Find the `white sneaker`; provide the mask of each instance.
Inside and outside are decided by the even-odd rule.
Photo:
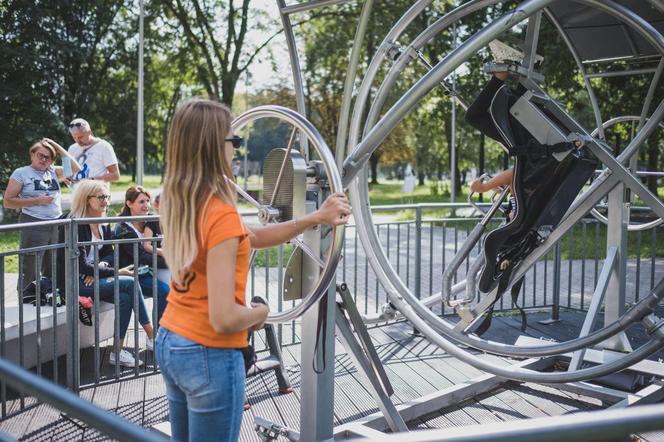
[[[132,354],[125,350],[121,350],[119,353],[119,361],[116,361],[116,352],[112,351],[110,355],[109,362],[112,365],[118,365],[126,367],[131,367],[142,366],[143,362],[134,358]]]
[[[146,338],[146,350],[150,351],[154,351],[154,339],[152,338]]]

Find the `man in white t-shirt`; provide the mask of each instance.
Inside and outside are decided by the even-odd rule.
[[[120,177],[117,157],[111,144],[104,140],[93,136],[89,123],[85,120],[81,118],[76,118],[69,125],[69,130],[75,142],[68,148],[68,152],[77,160],[82,169],[72,177],[72,181],[78,181],[82,179],[87,179],[102,180],[108,182],[117,181]]]

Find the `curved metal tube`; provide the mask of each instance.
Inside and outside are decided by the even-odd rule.
[[[582,348],[605,339],[624,329],[634,321],[640,319],[646,310],[643,304],[631,310],[632,314],[624,316],[622,320],[586,337],[564,343],[556,344],[538,348],[513,346],[498,343],[494,343],[451,331],[452,325],[434,315],[429,309],[418,309],[419,305],[414,296],[395,274],[384,254],[381,245],[377,241],[370,222],[371,217],[368,205],[368,197],[366,187],[361,184],[358,178],[351,183],[351,199],[355,212],[355,216],[358,221],[358,233],[366,250],[374,252],[367,255],[377,275],[386,289],[389,297],[395,305],[403,305],[404,299],[403,294],[421,317],[426,319],[435,326],[438,331],[455,340],[482,350],[505,355],[524,356],[557,354]],[[474,39],[470,39],[455,51],[458,53]],[[438,67],[446,61],[451,64],[453,59],[448,56]],[[496,35],[502,31],[491,25]],[[413,321],[412,317],[404,311],[404,315]],[[451,72],[456,66],[447,70]],[[358,101],[358,106],[363,102]],[[409,308],[408,312],[414,309]]]
[[[324,166],[331,193],[343,191],[341,180],[333,155],[318,130],[305,118],[294,110],[279,106],[270,105],[257,107],[249,110],[237,117],[232,124],[232,129],[238,131],[253,121],[263,118],[276,118],[290,124],[298,129],[311,142]],[[311,294],[303,298],[301,302],[292,308],[283,312],[270,313],[266,321],[271,324],[290,321],[299,317],[317,302],[326,294],[329,286],[334,280],[336,269],[340,259],[343,243],[344,225],[333,227],[332,238],[324,267]]]
[[[346,139],[349,121],[348,116],[350,113],[352,97],[353,87],[356,76],[362,45],[373,5],[373,0],[366,0],[363,6],[355,36],[353,46],[351,52],[349,65],[344,84],[343,95],[339,117],[335,154],[336,161],[339,168],[341,167],[345,156]]]
[[[294,84],[294,90],[296,97],[296,106],[299,113],[306,118],[307,114],[304,93],[303,80],[295,38],[292,27],[289,14],[284,14],[283,11],[287,6],[285,0],[276,0],[277,5],[279,10],[289,55]],[[302,150],[302,154],[306,160],[310,160],[308,146],[308,141],[305,139],[300,140]]]
[[[484,264],[485,259],[484,254],[480,253],[472,263],[469,268],[467,273],[466,280],[466,302],[472,302],[477,294],[477,277],[480,270]]]
[[[627,122],[641,121],[641,116],[631,116],[623,116],[615,117],[601,124],[602,131],[616,124]],[[628,231],[644,231],[659,226],[664,220],[659,218],[649,222],[637,224],[628,223]],[[590,212],[595,218],[604,224],[608,224],[608,218],[597,211],[594,207]],[[590,134],[594,137],[598,135],[599,131],[596,129]],[[660,122],[659,126],[664,129],[664,122]]]

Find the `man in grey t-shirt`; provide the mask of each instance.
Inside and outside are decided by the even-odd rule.
[[[73,177],[73,181],[77,181],[83,179],[92,179],[110,182],[117,181],[120,177],[117,157],[111,144],[104,140],[93,136],[89,123],[85,120],[81,118],[76,118],[69,125],[69,130],[75,142],[69,147],[68,151],[78,162],[82,169]]]

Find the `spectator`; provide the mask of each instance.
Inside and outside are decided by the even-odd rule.
[[[156,354],[166,386],[172,435],[173,440],[238,440],[244,402],[245,366],[242,349],[247,347],[248,331],[261,328],[268,314],[267,306],[258,304],[246,305],[245,294],[251,249],[272,247],[291,239],[318,224],[342,224],[347,222],[351,209],[343,193],[328,197],[320,209],[301,218],[249,230],[237,211],[235,188],[231,183],[231,163],[235,150],[241,146],[243,139],[231,133],[231,113],[224,105],[210,100],[194,99],[182,104],[175,113],[170,127],[167,146],[167,168],[165,177],[161,221],[165,236],[164,253],[172,273],[171,291],[158,334]]]
[[[44,138],[30,147],[29,151],[31,161],[30,165],[18,168],[11,175],[4,196],[3,203],[5,208],[20,209],[19,223],[35,222],[58,219],[62,216],[61,203],[61,188],[59,182],[66,178],[62,166],[53,166],[57,153],[63,158],[67,157],[71,160],[72,170],[78,172],[79,168],[78,164],[61,145],[50,139]],[[21,230],[20,243],[20,249],[36,247],[57,243],[58,239],[57,226],[41,226]],[[22,272],[19,278],[18,289],[22,290],[30,283],[39,277],[35,272],[35,260],[37,255],[43,256],[41,270],[43,274],[50,275],[51,267],[51,253],[40,252],[36,254],[21,255],[23,261]]]
[[[69,130],[75,142],[68,149],[70,154],[77,160],[80,165],[81,169],[74,177],[74,181],[85,179],[99,180],[107,182],[113,182],[119,180],[120,176],[117,157],[111,144],[104,140],[93,136],[89,123],[85,120],[81,118],[76,118],[69,125]]]
[[[101,242],[98,254],[100,259],[97,265],[99,280],[95,282],[94,273],[94,248],[90,245],[79,245],[79,296],[94,297],[94,286],[98,284],[100,300],[114,303],[114,277],[118,277],[119,293],[119,341],[114,342],[114,350],[110,355],[110,364],[131,367],[139,366],[143,363],[123,348],[124,342],[134,305],[134,291],[138,297],[138,319],[147,334],[147,350],[154,350],[153,328],[146,310],[141,286],[135,288],[132,265],[115,269],[113,265],[114,258],[112,245],[103,242],[112,238],[109,225],[101,224],[78,224],[78,241],[82,243],[91,242]],[[108,184],[100,181],[85,180],[77,184],[72,197],[71,218],[93,218],[105,216],[110,198]],[[58,282],[63,281],[63,277],[58,278]]]
[[[145,242],[138,245],[138,262],[134,262],[134,243],[124,243],[119,245],[119,258],[121,268],[133,264],[139,266],[139,282],[145,297],[153,297],[153,282],[152,271],[168,268],[159,248],[155,251],[157,255],[157,269],[152,269],[153,261],[152,248],[151,243]],[[149,214],[151,196],[148,191],[141,186],[133,186],[126,190],[124,205],[120,215],[124,217],[131,216],[145,216]],[[133,239],[144,238],[146,227],[146,221],[135,221],[133,222],[120,222],[115,225],[114,236],[118,239]],[[169,287],[167,283],[157,280],[157,316],[159,321],[166,306],[166,301],[169,291]],[[149,251],[143,247],[149,243]]]

